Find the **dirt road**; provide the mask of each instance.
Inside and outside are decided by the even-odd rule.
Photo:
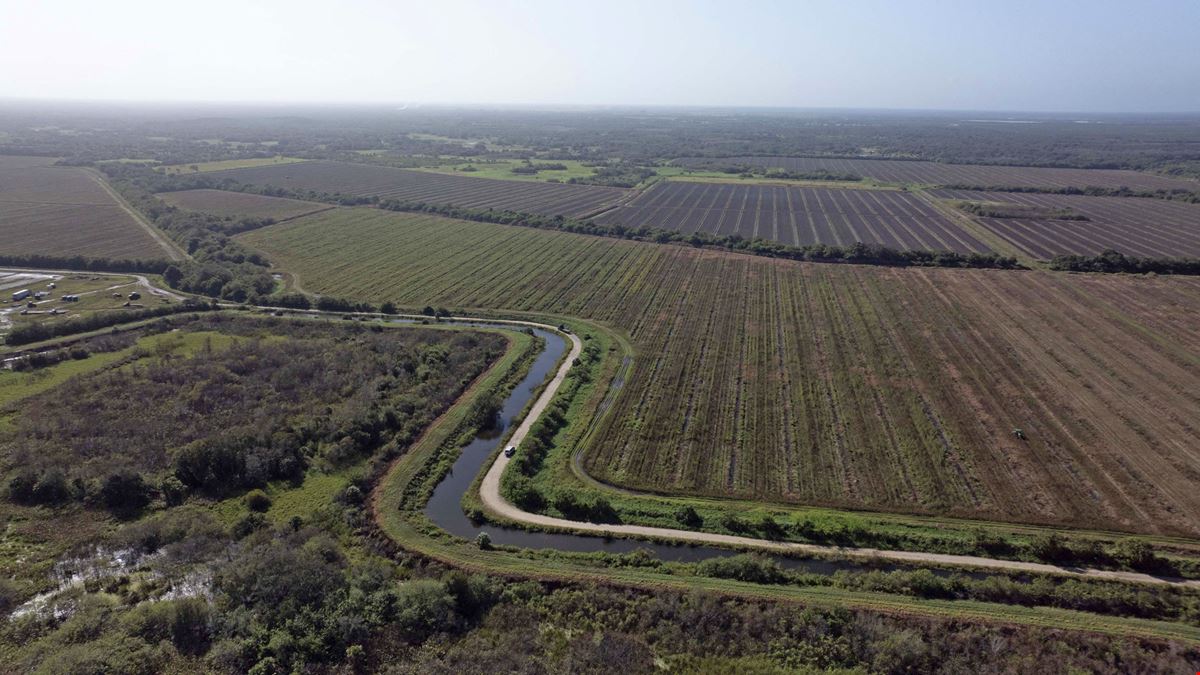
[[[157,228],[153,225],[138,211],[128,204],[124,197],[117,193],[99,173],[92,169],[87,169],[90,178],[98,184],[119,207],[123,210],[157,242],[172,261],[181,261],[190,257],[181,249],[172,242]]]

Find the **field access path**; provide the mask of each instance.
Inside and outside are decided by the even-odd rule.
[[[500,491],[501,479],[511,459],[501,452],[496,455],[480,486],[480,496],[485,508],[494,514],[516,522],[546,528],[593,533],[600,536],[619,536],[675,540],[780,553],[830,554],[859,559],[879,559],[911,564],[932,564],[1071,576],[1113,581],[1200,588],[1200,580],[1188,580],[1157,577],[1146,573],[1056,566],[1049,564],[996,559],[973,556],[865,548],[854,548],[767,540],[738,536],[659,527],[618,524],[603,524],[575,521],[524,511],[504,498]],[[538,418],[550,404],[582,349],[582,342],[573,334],[567,334],[572,346],[555,375],[530,408],[527,414],[505,445],[519,447]],[[536,322],[479,318],[453,317],[453,321],[520,325],[556,332],[557,328]]]
[[[172,262],[176,262],[191,259],[191,256],[173,242],[160,230],[148,221],[142,213],[130,205],[116,190],[112,188],[104,177],[93,169],[86,169],[90,178],[97,183],[114,202],[118,206],[130,216],[166,253]]]

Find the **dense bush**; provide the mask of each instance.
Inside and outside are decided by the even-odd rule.
[[[153,497],[153,489],[140,474],[127,470],[122,470],[109,475],[104,481],[100,490],[100,498],[106,507],[114,511],[137,511],[149,504]]]
[[[426,330],[376,331],[326,322],[297,322],[217,315],[171,324],[147,326],[143,331],[182,327],[184,331],[163,336],[167,346],[193,330],[217,331],[240,339],[218,350],[207,339],[192,357],[136,359],[131,365],[73,379],[31,399],[13,421],[13,433],[0,444],[7,452],[8,468],[24,467],[10,482],[10,496],[21,503],[54,503],[95,494],[101,503],[117,511],[143,507],[160,484],[168,501],[182,501],[181,491],[225,492],[261,487],[271,480],[299,480],[313,463],[331,467],[363,458],[390,441],[406,445],[440,412],[453,402],[465,386],[504,350],[504,338],[492,334],[435,332]],[[83,489],[60,490],[38,485],[55,477],[83,480]],[[51,436],[40,430],[53,427]],[[178,485],[165,481],[170,474]]]
[[[262,489],[253,489],[246,493],[244,497],[244,503],[249,510],[256,512],[265,512],[272,506],[272,500]]]
[[[764,584],[776,584],[784,582],[787,577],[777,563],[771,559],[747,554],[740,554],[728,557],[716,557],[705,560],[697,565],[697,573],[705,576],[730,579],[741,581]]]
[[[22,345],[67,335],[92,331],[135,321],[181,313],[206,311],[217,308],[209,304],[188,299],[178,304],[150,308],[104,312],[98,312],[53,323],[46,322],[24,323],[15,326],[5,338],[6,345]]]
[[[163,270],[164,279],[175,289],[237,302],[253,301],[274,291],[276,283],[268,271],[269,263],[261,255],[246,248],[231,238],[235,234],[270,224],[270,219],[245,218],[232,221],[215,215],[181,210],[166,204],[155,197],[153,193],[209,186],[209,181],[201,177],[171,177],[141,165],[116,163],[103,165],[102,169],[123,197],[186,250],[192,259],[172,264]]]
[[[43,269],[60,269],[93,272],[142,273],[151,274],[160,274],[169,266],[169,261],[150,259],[127,259],[93,258],[81,256],[61,256],[41,254],[0,254],[0,265],[7,266]]]
[[[1051,269],[1067,271],[1113,273],[1145,273],[1191,275],[1200,275],[1200,258],[1148,258],[1128,257],[1114,250],[1107,250],[1096,256],[1070,255],[1058,255],[1049,262]]]
[[[1076,195],[1120,197],[1152,198],[1191,203],[1200,203],[1200,191],[1180,189],[1137,190],[1126,187],[1108,188],[1094,186],[1081,188],[1077,187],[1023,187],[987,185],[952,184],[943,186],[947,189],[996,192]]]

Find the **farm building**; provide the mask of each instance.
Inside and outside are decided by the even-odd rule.
[[[31,295],[31,291],[28,289],[22,289],[17,291],[12,294],[12,300],[15,302],[23,300]]]

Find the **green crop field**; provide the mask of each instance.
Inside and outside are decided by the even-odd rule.
[[[1172,534],[1196,535],[1200,496],[1191,488],[1200,471],[1194,420],[1200,418],[1200,328],[1196,316],[1200,282],[1194,279],[1079,277],[1052,274],[800,264],[724,253],[362,209],[338,209],[248,233],[241,240],[264,251],[308,290],[412,306],[433,304],[543,312],[593,319],[627,332],[636,351],[634,367],[604,426],[591,439],[583,465],[593,476],[619,485],[655,491]]]
[[[572,178],[591,178],[594,173],[594,168],[574,160],[537,160],[532,162],[533,166],[546,165],[565,166],[565,169],[543,169],[533,173],[521,173],[520,169],[527,164],[520,160],[463,161],[459,160],[452,164],[445,164],[434,167],[422,167],[421,170],[482,178],[549,182],[565,182]]]
[[[160,170],[166,173],[173,174],[201,173],[234,169],[269,166],[303,162],[304,159],[280,156],[268,157],[220,160],[183,165],[173,165],[161,167]]]

